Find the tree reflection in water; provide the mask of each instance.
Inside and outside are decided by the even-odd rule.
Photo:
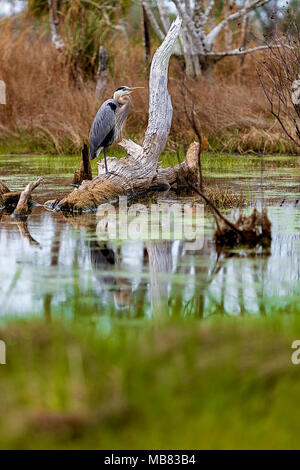
[[[203,249],[197,252],[187,251],[184,241],[149,241],[137,240],[117,241],[98,240],[96,232],[96,216],[89,216],[64,219],[62,215],[36,211],[26,222],[13,221],[8,215],[2,214],[0,225],[0,252],[2,280],[0,291],[1,314],[18,314],[43,313],[48,318],[57,313],[69,315],[114,316],[128,318],[149,317],[160,318],[181,316],[203,318],[213,315],[235,315],[256,314],[265,315],[278,311],[291,311],[299,305],[300,254],[299,209],[276,208],[272,214],[273,230],[273,239],[270,253],[258,251],[245,251],[217,253],[212,241],[212,230],[207,230]],[[285,223],[288,209],[289,228]]]

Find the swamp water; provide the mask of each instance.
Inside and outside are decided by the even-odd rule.
[[[236,250],[217,253],[213,241],[215,222],[210,212],[205,208],[202,249],[188,250],[185,240],[102,240],[97,231],[97,214],[70,217],[35,206],[27,221],[20,221],[2,213],[0,224],[0,318],[35,315],[73,317],[77,316],[94,320],[109,328],[113,319],[141,320],[147,318],[178,316],[204,318],[214,315],[269,315],[280,313],[300,312],[300,161],[294,157],[207,156],[203,158],[203,172],[206,179],[243,196],[245,203],[242,210],[248,213],[255,205],[259,210],[264,205],[268,207],[268,214],[272,224],[272,244],[270,250]],[[78,158],[46,156],[0,156],[0,177],[11,190],[19,190],[38,176],[44,176],[44,182],[34,192],[33,199],[41,203],[69,192],[74,169],[78,167]],[[161,201],[171,202],[174,194],[170,192],[159,195]],[[225,214],[233,220],[238,209],[226,209]]]

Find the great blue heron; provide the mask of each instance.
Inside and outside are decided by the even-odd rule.
[[[121,132],[123,126],[130,112],[131,106],[131,100],[129,95],[135,90],[144,87],[134,87],[120,86],[114,93],[112,99],[108,99],[102,104],[97,113],[92,124],[90,132],[90,158],[91,160],[97,157],[103,148],[106,174],[109,174],[107,165],[106,152],[107,147],[113,144],[118,138]]]

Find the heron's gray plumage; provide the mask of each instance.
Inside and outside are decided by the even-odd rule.
[[[91,127],[90,134],[90,158],[93,159],[97,156],[97,153],[102,147],[111,145],[114,141],[115,137],[116,117],[117,111],[120,107],[119,103],[116,100],[110,99],[104,102],[98,111],[95,117]]]
[[[107,164],[106,150],[108,146],[112,145],[120,136],[122,129],[131,108],[131,101],[129,96],[132,92],[134,90],[141,87],[132,87],[120,86],[114,93],[113,98],[105,101],[100,108],[97,113],[92,124],[90,134],[90,159],[93,159],[98,156],[102,149],[104,153],[104,161],[106,174],[109,174]]]

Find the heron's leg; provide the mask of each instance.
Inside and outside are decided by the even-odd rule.
[[[107,161],[106,156],[106,150],[105,146],[103,150],[104,154],[104,158],[105,166],[106,175],[117,175],[115,174],[117,173],[113,172],[108,171]]]
[[[107,175],[109,173],[108,170],[106,156],[106,148],[105,146],[103,150],[104,152],[104,157],[105,169]]]

